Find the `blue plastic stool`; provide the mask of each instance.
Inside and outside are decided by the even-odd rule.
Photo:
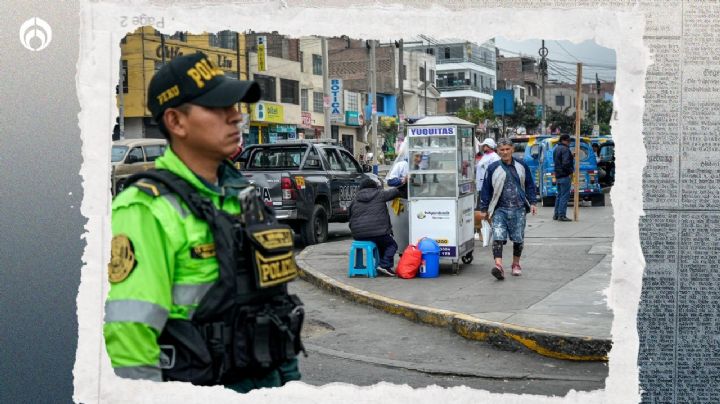
[[[352,277],[356,275],[364,275],[370,278],[375,278],[377,275],[376,266],[379,262],[379,251],[374,243],[370,241],[355,241],[351,244],[349,261],[348,276]]]

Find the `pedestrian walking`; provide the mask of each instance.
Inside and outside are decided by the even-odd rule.
[[[360,241],[370,241],[376,244],[380,257],[377,271],[388,276],[395,276],[394,265],[394,256],[399,248],[392,235],[392,227],[387,206],[387,202],[401,196],[407,185],[386,190],[381,189],[381,185],[371,178],[366,178],[362,181],[354,199],[349,208],[349,225],[353,239]]]
[[[156,169],[130,180],[128,187],[113,200],[111,256],[108,272],[111,285],[105,307],[104,338],[114,372],[120,377],[158,381],[183,381],[201,385],[222,385],[239,392],[265,387],[275,387],[300,378],[296,355],[303,350],[300,340],[303,312],[300,300],[287,292],[287,283],[297,275],[290,229],[276,222],[272,213],[254,194],[254,188],[234,167],[228,158],[237,148],[241,136],[237,128],[243,118],[237,106],[240,102],[255,103],[261,98],[261,90],[258,83],[227,78],[202,52],[177,57],[157,71],[149,84],[148,106],[161,131],[169,141],[169,146],[156,163]]]
[[[568,202],[570,197],[571,177],[575,170],[574,158],[569,148],[570,138],[569,134],[561,134],[559,141],[553,152],[553,156],[557,194],[555,202],[553,220],[557,220],[563,222],[568,222],[573,221],[566,216]]]
[[[512,276],[520,276],[522,272],[520,260],[524,244],[524,234],[526,223],[526,214],[531,212],[534,216],[537,212],[536,203],[536,191],[531,172],[525,163],[512,157],[514,147],[512,141],[507,138],[502,138],[497,143],[497,149],[500,159],[489,166],[476,208],[476,222],[487,219],[492,219],[493,241],[492,248],[495,264],[491,271],[492,275],[499,280],[504,280],[503,255],[503,247],[509,238],[513,243]]]

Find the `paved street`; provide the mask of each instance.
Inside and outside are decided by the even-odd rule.
[[[530,393],[548,395],[562,395],[571,389],[588,390],[603,388],[607,370],[606,362],[597,361],[572,361],[549,358],[517,347],[502,350],[488,344],[463,338],[448,328],[440,328],[414,322],[330,293],[299,279],[290,288],[305,301],[308,311],[305,341],[311,357],[301,359],[305,383],[320,385],[338,380],[366,386],[383,381],[420,387],[435,384],[446,387],[460,385],[497,392]],[[581,208],[581,222],[563,224],[550,220],[551,208],[541,208],[538,217],[530,218],[526,244],[527,273],[520,278],[509,278],[503,283],[495,282],[488,272],[491,259],[488,248],[476,247],[475,262],[462,268],[459,277],[449,274],[449,267],[444,267],[440,278],[406,280],[382,278],[370,279],[346,278],[347,244],[351,241],[347,224],[330,224],[330,242],[314,247],[319,251],[303,258],[321,260],[338,281],[379,294],[447,309],[462,310],[464,302],[478,306],[467,313],[495,321],[521,323],[525,325],[566,332],[574,327],[575,334],[609,338],[611,315],[604,305],[601,291],[609,282],[609,257],[612,235],[612,210],[607,196],[608,206],[604,208]],[[572,265],[558,266],[569,261]]]
[[[291,284],[291,290],[302,298],[307,308],[307,321],[304,331],[304,340],[310,357],[300,359],[304,383],[321,385],[333,382],[348,382],[358,385],[370,385],[383,381],[398,384],[408,384],[415,388],[436,384],[443,387],[462,385],[497,392],[527,393],[549,395],[562,395],[571,390],[591,390],[603,388],[608,366],[603,362],[577,362],[552,359],[530,353],[501,351],[488,345],[465,339],[447,330],[414,323],[366,306],[359,305],[319,289],[299,279]]]

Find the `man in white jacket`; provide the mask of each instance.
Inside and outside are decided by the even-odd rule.
[[[501,159],[495,151],[496,147],[497,147],[495,141],[491,138],[486,138],[480,145],[483,155],[476,165],[476,188],[478,192],[482,189],[482,186],[488,166],[494,162]]]
[[[488,167],[494,162],[501,159],[495,151],[497,146],[495,142],[492,138],[486,138],[479,146],[483,154],[480,160],[476,164],[476,181],[477,191],[476,195],[479,195],[479,193],[482,188],[483,183]],[[475,238],[482,241],[481,223],[476,223],[475,230]]]

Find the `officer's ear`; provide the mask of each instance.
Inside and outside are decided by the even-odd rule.
[[[163,122],[169,133],[174,137],[182,139],[187,138],[187,118],[190,107],[187,103],[174,108],[168,108],[163,115]]]

